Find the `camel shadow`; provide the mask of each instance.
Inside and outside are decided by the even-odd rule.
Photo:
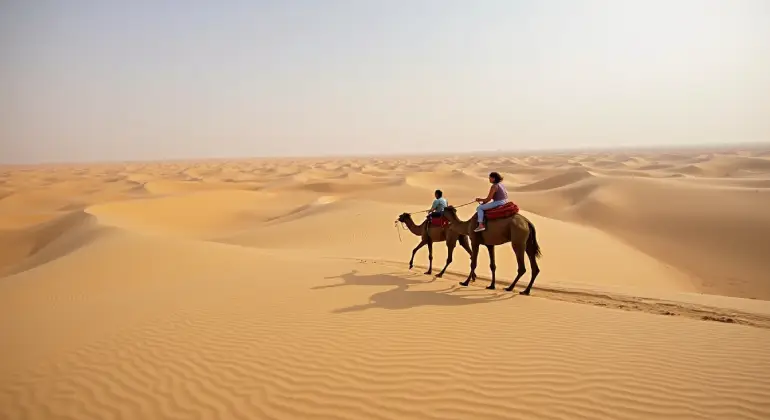
[[[398,275],[400,273],[388,273],[373,275],[360,275],[358,270],[352,270],[351,272],[336,276],[324,277],[325,280],[341,280],[341,282],[333,284],[317,286],[310,288],[316,290],[348,286],[391,286],[408,285],[432,283],[437,279],[434,277],[427,281],[422,280],[427,276],[415,274],[406,276]]]
[[[514,294],[506,293],[494,293],[481,289],[474,289],[462,288],[455,285],[439,290],[415,290],[414,286],[421,284],[429,284],[435,282],[435,278],[429,281],[422,280],[425,276],[417,275],[407,277],[391,274],[361,275],[354,270],[352,272],[324,279],[339,279],[343,281],[335,284],[312,287],[316,290],[350,286],[395,286],[394,288],[371,295],[368,303],[341,308],[332,311],[332,313],[345,313],[363,311],[369,309],[401,310],[424,306],[457,306],[490,303],[513,298]]]

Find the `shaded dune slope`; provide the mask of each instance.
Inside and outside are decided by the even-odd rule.
[[[770,270],[770,260],[763,257],[770,248],[770,215],[759,208],[770,208],[770,191],[753,189],[705,186],[699,186],[672,181],[640,178],[632,179],[581,177],[565,174],[525,188],[517,197],[524,207],[543,215],[589,224],[611,233],[652,256],[694,275],[705,292],[735,296],[770,299],[770,283],[763,281]]]
[[[0,249],[4,249],[0,256],[0,275],[10,275],[42,265],[66,255],[91,241],[108,230],[99,226],[95,217],[82,211],[76,211],[49,221],[21,229],[0,231]]]

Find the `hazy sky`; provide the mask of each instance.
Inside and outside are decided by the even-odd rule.
[[[732,142],[770,141],[770,0],[590,0],[432,0],[179,1],[159,0],[0,0],[0,162],[162,159],[168,158],[473,151]]]

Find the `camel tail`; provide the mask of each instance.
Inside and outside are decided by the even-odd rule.
[[[536,234],[536,230],[534,226],[531,221],[527,220],[528,225],[530,234],[527,240],[527,247],[526,251],[529,253],[533,253],[536,257],[536,258],[540,258],[542,255],[540,247],[537,241]]]

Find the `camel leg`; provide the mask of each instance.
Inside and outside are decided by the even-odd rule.
[[[516,257],[518,269],[517,271],[517,275],[512,283],[504,290],[511,292],[519,280],[526,272],[525,259],[525,249],[526,245],[524,243],[518,244],[511,243]]]
[[[409,269],[411,270],[413,267],[413,262],[416,252],[428,243],[424,239],[413,249],[411,258],[409,262]]]
[[[451,263],[453,259],[453,252],[456,246],[456,241],[450,241],[448,238],[446,242],[447,244],[447,259],[444,267],[436,276],[436,277],[441,278],[445,272],[448,267]]]
[[[431,274],[432,270],[432,259],[433,261],[432,249],[433,241],[429,239],[427,243],[429,254],[429,265],[428,270],[423,274]]]
[[[529,295],[533,284],[540,271],[539,266],[536,260],[536,254],[529,249],[527,249],[527,256],[529,257],[530,265],[532,272],[530,281],[528,285],[524,291],[520,292],[521,295]]]
[[[475,278],[475,271],[477,260],[479,248],[479,244],[477,242],[471,241],[471,246],[472,250],[471,257],[470,272],[467,279],[463,282],[459,282],[461,286],[468,286],[472,278]]]
[[[472,256],[472,251],[468,242],[468,237],[465,235],[460,235],[458,239],[460,243],[461,246],[468,252],[469,256]],[[475,272],[473,272],[471,278],[471,282],[475,282],[476,278]]]
[[[469,244],[468,239],[468,237],[464,235],[459,235],[458,240],[460,244],[466,251],[469,255],[470,256],[472,255],[472,251]]]
[[[495,259],[495,249],[494,245],[487,245],[488,252],[490,261],[491,279],[491,284],[485,289],[491,290],[495,290],[495,272],[496,268]]]

